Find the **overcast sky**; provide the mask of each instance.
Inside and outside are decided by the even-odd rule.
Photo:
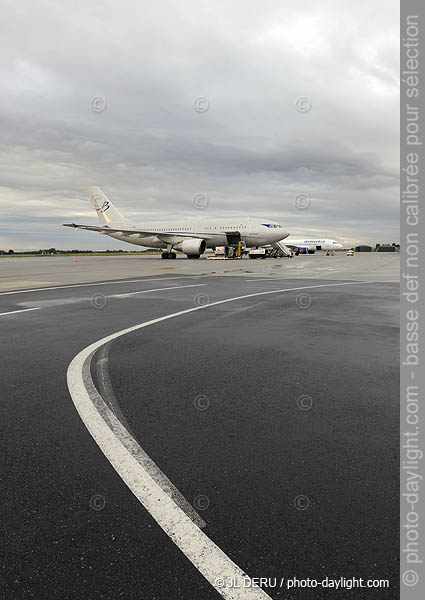
[[[0,111],[1,117],[0,248],[131,248],[91,232],[75,232],[59,226],[69,221],[96,225],[96,216],[89,203],[87,186],[98,184],[125,215],[140,221],[242,214],[277,220],[292,234],[333,236],[346,242],[398,242],[398,138],[399,134],[398,47],[399,9],[396,0],[292,0],[188,0],[184,2],[158,0],[82,1],[3,1],[1,15],[2,38]],[[209,199],[207,208],[194,208],[193,196],[202,193]],[[295,198],[300,194],[308,196],[307,208],[298,208]]]

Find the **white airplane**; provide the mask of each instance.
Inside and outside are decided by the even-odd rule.
[[[176,258],[176,250],[185,253],[188,258],[199,258],[207,248],[214,248],[218,246],[236,245],[240,242],[247,247],[256,247],[277,242],[287,237],[289,233],[285,232],[280,224],[273,222],[265,222],[251,218],[229,217],[225,219],[215,220],[189,220],[136,223],[122,216],[112,203],[97,185],[89,188],[92,204],[96,210],[101,226],[83,225],[72,223],[63,226],[94,231],[122,241],[142,246],[163,249],[162,259]]]
[[[284,242],[287,247],[293,249],[297,252],[304,249],[309,253],[315,253],[316,250],[323,250],[333,252],[333,251],[343,249],[344,245],[335,240],[330,239],[304,238],[291,238],[287,237]]]

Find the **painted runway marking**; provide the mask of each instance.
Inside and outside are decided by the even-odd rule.
[[[69,365],[67,373],[67,381],[70,394],[76,408],[87,429],[111,464],[129,488],[160,526],[212,586],[227,600],[244,600],[249,599],[270,600],[269,596],[253,582],[247,587],[242,583],[248,580],[247,576],[188,516],[160,486],[133,454],[133,443],[140,449],[139,445],[107,406],[95,389],[90,375],[90,363],[95,352],[102,346],[119,337],[164,321],[215,306],[259,296],[311,289],[352,285],[375,284],[379,282],[365,281],[313,285],[258,292],[230,298],[180,311],[147,321],[102,338],[79,352]],[[219,582],[224,581],[241,582],[241,587],[221,587]]]
[[[30,308],[17,310],[1,313],[0,312],[0,316],[5,316],[7,315],[19,313],[31,311],[38,310],[44,307],[32,307],[34,308]]]
[[[128,422],[121,410],[121,409],[115,395],[109,373],[109,353],[111,344],[110,343],[103,346],[98,353],[96,363],[96,372],[98,389],[103,400],[131,435],[134,435]]]
[[[96,367],[97,379],[100,395],[100,407],[102,402],[105,402],[130,435],[122,439],[127,448],[141,465],[152,477],[164,491],[191,519],[195,524],[202,528],[206,526],[205,522],[181,493],[137,442],[127,420],[122,412],[117,399],[115,395],[109,373],[109,353],[111,342],[101,347],[97,355]],[[90,372],[88,372],[86,378],[86,386],[91,388],[90,395],[93,397],[99,396],[98,390],[94,387]]]
[[[118,294],[107,296],[109,298],[126,298],[134,295],[143,294],[160,291],[188,288],[205,286],[208,284],[191,284],[193,285],[177,286],[170,287],[164,288],[159,288],[147,290],[144,290],[122,294]]]
[[[74,288],[98,286],[118,284],[138,283],[143,282],[160,281],[182,279],[198,279],[202,277],[201,275],[195,276],[162,277],[160,278],[125,280],[117,280],[101,282],[87,283],[46,287],[28,289],[8,291],[9,292],[0,292],[0,296],[5,295],[9,295],[33,292],[45,291],[61,289],[70,289]]]
[[[43,305],[38,307],[32,307],[25,309],[18,310],[5,313],[0,313],[0,316],[5,315],[12,314],[16,312],[24,312],[30,310],[35,310],[43,308],[52,308],[65,306],[71,304],[78,304],[89,300],[88,296],[80,298],[72,298],[45,300],[39,299],[37,303]],[[104,298],[116,298],[120,299],[129,297],[133,295],[174,290],[196,287],[204,287],[208,284],[190,284],[190,285],[155,288],[128,293],[104,296]],[[24,306],[32,304],[36,302],[26,302],[20,301],[19,305]]]

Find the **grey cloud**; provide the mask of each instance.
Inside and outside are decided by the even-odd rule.
[[[5,50],[0,58],[3,91],[0,98],[2,180],[0,190],[0,214],[3,225],[2,238],[18,247],[38,245],[49,235],[50,245],[65,246],[76,239],[58,226],[65,221],[95,218],[87,199],[87,185],[100,184],[127,215],[149,220],[161,211],[168,216],[200,216],[190,203],[194,193],[205,193],[210,197],[209,214],[221,215],[228,211],[269,216],[282,221],[289,230],[371,241],[384,234],[396,242],[398,223],[398,8],[395,1],[374,3],[327,0],[321,3],[305,0],[290,5],[268,0],[260,4],[248,1],[207,3],[190,1],[181,6],[176,1],[104,3],[98,6],[77,2],[70,5],[41,1],[35,11],[28,0],[15,7],[10,4],[3,11],[9,26],[4,36]],[[312,208],[302,214],[294,209],[293,198],[301,191],[312,196]],[[113,247],[104,237],[87,234],[78,238],[83,247]],[[313,106],[307,114],[298,113],[294,104],[299,96],[307,96]],[[204,113],[196,112],[193,101],[199,96],[207,97],[211,107]],[[89,105],[94,96],[105,97],[106,109],[96,114]]]

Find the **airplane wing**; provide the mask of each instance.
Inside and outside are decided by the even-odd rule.
[[[139,238],[150,237],[154,236],[167,243],[171,242],[174,243],[182,239],[191,238],[208,240],[210,236],[203,234],[196,234],[177,232],[170,232],[143,231],[136,229],[117,229],[106,226],[98,226],[84,225],[72,223],[67,224],[63,224],[63,226],[79,229],[83,229],[93,231],[107,235],[113,233]]]

